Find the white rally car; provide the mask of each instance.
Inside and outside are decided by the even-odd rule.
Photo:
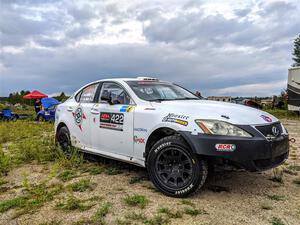
[[[287,159],[289,151],[289,140],[287,131],[277,119],[268,113],[249,107],[235,104],[203,100],[178,85],[152,78],[140,77],[136,78],[99,80],[86,85],[80,89],[65,102],[57,107],[55,123],[56,139],[63,149],[73,146],[79,148],[83,151],[135,164],[147,168],[151,180],[160,191],[169,196],[182,197],[194,192],[202,186],[206,179],[208,171],[208,165],[223,164],[228,164],[251,171],[258,171],[272,168],[281,164]]]

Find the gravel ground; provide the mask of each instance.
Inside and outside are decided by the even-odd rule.
[[[79,221],[86,221],[92,218],[101,204],[108,201],[113,205],[105,217],[103,224],[143,224],[143,220],[125,219],[132,212],[142,213],[149,219],[154,218],[159,208],[168,207],[173,213],[177,210],[184,211],[188,204],[202,212],[194,216],[183,213],[182,218],[170,218],[169,224],[209,224],[213,225],[250,224],[281,224],[275,222],[280,220],[283,224],[295,225],[300,224],[300,185],[293,182],[300,177],[300,171],[292,170],[290,166],[300,166],[300,121],[290,120],[284,120],[284,124],[288,129],[291,137],[296,138],[296,143],[291,144],[290,159],[276,171],[283,171],[283,183],[271,181],[275,171],[252,173],[242,171],[210,174],[206,184],[200,192],[187,199],[186,203],[179,199],[166,197],[154,189],[146,174],[145,170],[131,166],[122,165],[122,174],[110,175],[103,173],[96,175],[91,175],[87,173],[80,173],[79,177],[63,183],[65,185],[84,179],[89,179],[96,184],[95,189],[82,192],[73,192],[74,196],[80,199],[85,199],[98,196],[94,206],[84,211],[75,210],[71,211],[55,210],[56,203],[70,194],[68,190],[56,196],[54,200],[48,202],[42,207],[30,213],[14,218],[16,211],[12,209],[0,214],[0,224],[72,224]],[[37,183],[48,178],[50,184],[61,182],[56,178],[49,178],[54,165],[49,163],[44,165],[30,164],[12,170],[5,179],[10,182],[5,186],[9,189],[0,194],[0,201],[13,198],[23,193],[22,182],[26,174],[29,182]],[[135,194],[143,195],[150,201],[144,208],[125,205],[124,197]],[[143,178],[138,182],[131,185],[128,181],[134,177]],[[280,200],[272,198],[271,196],[282,196]],[[147,224],[161,224],[153,221]]]

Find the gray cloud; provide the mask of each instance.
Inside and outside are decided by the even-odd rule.
[[[202,7],[207,1],[191,1],[187,3],[171,0],[170,5],[147,2],[124,5],[117,2],[81,1],[72,4],[68,1],[30,1],[3,1],[0,24],[2,52],[0,56],[0,96],[22,89],[39,89],[48,93],[63,91],[70,93],[86,83],[100,78],[146,75],[153,76],[179,83],[193,90],[200,90],[205,95],[222,94],[245,95],[250,93],[241,91],[248,86],[251,94],[275,94],[281,91],[280,84],[286,79],[288,67],[291,63],[291,52],[293,40],[299,33],[300,22],[298,18],[299,8],[294,1],[248,2],[245,6],[233,9],[231,17],[220,12],[210,14]],[[132,23],[143,25],[143,34],[133,33]],[[133,34],[145,37],[145,43],[139,43],[131,40]],[[268,84],[274,82],[276,87],[257,85],[262,90],[255,90],[256,84]],[[109,43],[117,36],[121,41]],[[127,42],[122,42],[127,34]],[[98,40],[105,37],[104,41]]]

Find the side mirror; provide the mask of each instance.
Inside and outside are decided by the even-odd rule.
[[[112,102],[111,93],[108,91],[104,91],[101,96],[101,100],[104,101],[109,102],[107,103],[112,104]]]

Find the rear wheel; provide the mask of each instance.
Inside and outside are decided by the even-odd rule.
[[[57,141],[60,146],[64,151],[68,149],[71,145],[70,133],[69,132],[68,128],[65,126],[64,126],[60,128],[57,133]]]
[[[150,150],[147,160],[147,167],[150,178],[154,184],[160,191],[169,196],[176,197],[184,197],[189,195],[200,189],[206,180],[208,168],[206,161],[199,159],[196,155],[192,153],[189,147],[181,137],[177,135],[173,135],[164,138],[158,141]]]

